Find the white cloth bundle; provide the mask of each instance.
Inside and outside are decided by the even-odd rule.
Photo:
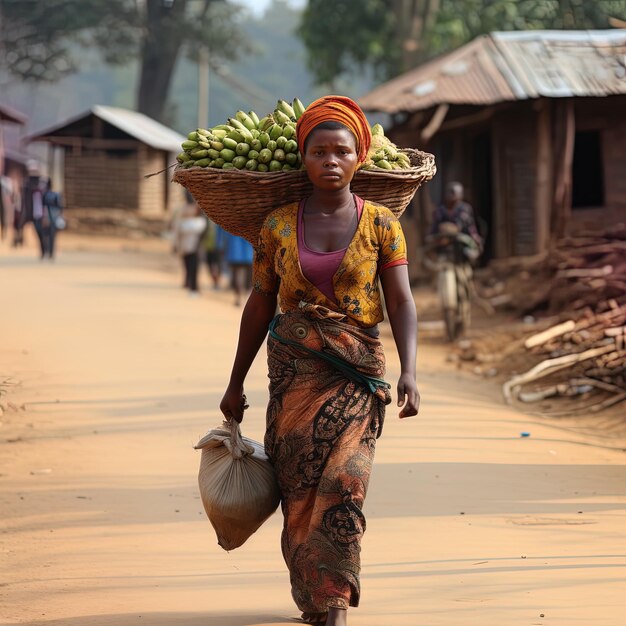
[[[240,547],[275,511],[280,501],[280,494],[273,468],[261,444],[242,436],[239,425],[234,419],[223,423],[221,427],[211,430],[194,447],[202,450],[198,479],[201,498],[207,515],[216,532],[219,545],[227,551]]]

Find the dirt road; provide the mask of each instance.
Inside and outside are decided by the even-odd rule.
[[[239,312],[228,293],[206,290],[198,300],[189,299],[180,288],[177,267],[160,242],[142,246],[64,236],[56,263],[39,263],[33,247],[15,253],[0,243],[0,382],[5,392],[0,398],[0,540],[2,571],[0,578],[0,623],[66,626],[241,626],[287,624],[298,614],[290,598],[287,574],[279,551],[280,514],[274,516],[243,548],[226,554],[217,545],[198,498],[195,478],[200,455],[191,448],[201,434],[220,422],[217,405],[227,379],[237,333]],[[418,372],[423,401],[420,417],[402,422],[389,410],[366,505],[368,527],[363,546],[362,604],[351,612],[350,626],[472,626],[553,625],[616,626],[626,623],[626,454],[609,439],[591,439],[572,424],[525,416],[503,407],[493,386],[459,375],[444,359],[442,347],[432,343],[421,348]],[[263,354],[255,363],[246,390],[251,406],[243,426],[247,436],[262,438],[266,382]],[[388,339],[388,380],[397,378],[398,363]]]

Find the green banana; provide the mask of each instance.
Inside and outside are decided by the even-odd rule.
[[[252,149],[248,152],[247,156],[249,160],[258,160],[259,156],[259,151]]]
[[[189,140],[184,140],[181,145],[184,150],[191,150],[198,147],[198,143],[197,141]]]
[[[274,152],[273,156],[275,161],[281,161],[279,162],[285,161],[286,154],[283,149],[277,148]]]
[[[294,110],[291,105],[287,102],[279,98],[276,109],[285,115],[289,118],[295,119],[295,114]]]
[[[176,157],[178,162],[182,164],[192,159],[191,158],[186,152],[181,152]]]
[[[223,141],[224,146],[229,149],[234,150],[236,149],[236,147],[240,142],[235,139],[229,137],[225,137]]]
[[[376,162],[376,166],[383,169],[389,170],[393,169],[391,165],[388,160],[382,159]]]
[[[296,154],[292,152],[288,152],[287,154],[286,152],[285,159],[286,163],[291,164],[289,165],[295,166],[297,163],[297,154]]]
[[[196,148],[196,149],[191,150],[189,153],[192,158],[197,159],[203,159],[207,157],[209,152],[205,149]]]
[[[204,167],[208,167],[211,160],[207,158],[202,158],[204,159],[196,160],[194,163],[195,166]]]
[[[269,164],[269,170],[270,172],[274,172],[282,170],[282,163],[276,160],[272,160]]]
[[[260,139],[254,139],[252,143],[251,144],[251,148],[254,150],[259,151],[264,147]]]
[[[303,104],[298,98],[294,98],[292,105],[294,112],[296,120],[299,120],[306,108]]]
[[[253,111],[249,111],[248,114],[248,116],[252,119],[254,123],[256,128],[260,127],[259,126],[260,121],[258,115]]]
[[[247,158],[244,156],[237,156],[232,160],[232,164],[238,169],[244,169],[247,162]]]
[[[258,159],[260,163],[265,164],[269,163],[272,159],[273,154],[272,151],[267,148],[263,148],[259,153],[259,155]]]
[[[220,151],[213,149],[209,149],[208,152],[208,156],[213,160],[218,159],[220,156]]]
[[[247,114],[244,111],[240,110],[236,112],[236,117],[249,131],[257,127],[253,119]]]
[[[285,138],[289,140],[293,137],[294,137],[296,133],[295,128],[290,124],[288,124],[283,127],[283,133],[282,133]]]
[[[227,136],[227,133],[231,130],[227,131],[222,129],[213,129],[213,130],[212,134],[218,139],[222,139]]]
[[[211,148],[215,150],[220,151],[226,147],[223,142],[217,141],[211,141],[210,144]]]
[[[250,171],[256,171],[258,167],[258,163],[259,162],[254,159],[249,159],[246,163],[244,168]]]
[[[220,157],[226,162],[230,162],[236,157],[236,153],[232,150],[227,148],[224,148],[220,153]]]
[[[210,137],[211,133],[210,131],[206,129],[199,128],[195,131],[198,135],[202,135],[206,137]]]
[[[259,137],[259,140],[262,145],[262,147],[266,147],[270,140],[270,135],[266,132],[262,132]]]
[[[277,142],[273,140],[270,140],[267,145],[267,148],[273,152],[277,149]]]
[[[376,125],[372,126],[371,131],[373,136],[384,136],[384,131],[383,127],[379,124],[374,124]]]
[[[287,124],[291,121],[291,119],[288,115],[277,109],[277,110],[274,111],[273,115],[275,120],[278,125],[279,123],[282,127],[283,126]]]
[[[228,132],[232,130],[233,130],[233,126],[226,124],[221,124],[214,127],[213,126],[212,133],[213,131],[214,135],[216,130],[222,130]]]
[[[226,170],[235,169],[235,166],[230,162],[225,162],[222,167],[222,169]]]
[[[277,140],[282,134],[282,128],[279,124],[274,124],[269,130],[269,134],[271,139],[273,140]]]
[[[279,148],[284,148],[288,140],[284,135],[279,136],[276,141],[278,149]]]
[[[268,165],[263,163],[259,163],[257,169],[257,171],[262,172],[267,172],[269,168],[268,169]]]
[[[238,129],[232,131],[227,134],[226,138],[236,142],[236,143],[240,143],[245,141],[245,138],[242,132]]]
[[[237,155],[244,156],[246,156],[250,151],[250,145],[247,143],[238,143],[236,147],[236,151]]]
[[[292,139],[289,139],[285,144],[283,148],[287,153],[296,153],[298,149],[298,146],[296,141]]]
[[[199,138],[198,133],[195,131],[193,131],[188,134],[188,140],[195,141],[197,142]]]
[[[263,132],[270,128],[274,123],[273,116],[269,115],[263,118],[259,121],[258,128],[261,132]]]
[[[245,125],[236,118],[228,118],[229,123],[235,128],[241,131],[246,131],[248,130]]]

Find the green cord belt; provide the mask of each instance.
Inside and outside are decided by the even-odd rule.
[[[280,336],[275,330],[279,316],[276,316],[269,325],[269,335],[274,339],[284,344],[294,346],[300,349],[326,361],[343,373],[348,379],[359,383],[367,387],[371,393],[375,393],[379,387],[391,389],[391,385],[382,379],[364,374],[343,360],[330,354],[309,348],[295,341]]]

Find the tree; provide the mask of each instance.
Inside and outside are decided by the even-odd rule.
[[[239,8],[223,0],[45,0],[0,0],[0,65],[12,74],[26,80],[51,82],[76,70],[80,63],[80,49],[98,47],[107,63],[125,64],[131,59],[140,58],[140,70],[137,93],[137,109],[154,118],[162,120],[175,65],[182,52],[195,59],[201,46],[208,48],[212,63],[218,63],[221,58],[234,58],[237,50],[244,50],[235,21]]]
[[[298,30],[307,50],[307,63],[319,84],[331,84],[341,75],[351,72],[355,68],[371,68],[379,78],[390,78],[437,54],[456,48],[479,35],[498,30],[608,28],[610,17],[626,18],[625,0],[334,0],[331,11],[326,0],[309,0]]]

